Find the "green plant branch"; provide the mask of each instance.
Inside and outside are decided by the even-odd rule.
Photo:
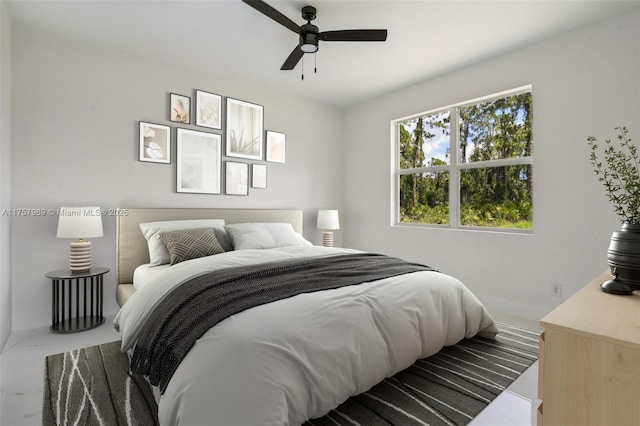
[[[640,170],[638,167],[639,159],[637,153],[637,149],[634,145],[630,145],[631,139],[627,138],[628,130],[626,127],[622,126],[623,127],[615,127],[620,133],[618,137],[621,142],[621,145],[629,150],[631,156],[634,161],[634,169],[640,182]]]
[[[615,128],[618,133],[617,138],[620,144],[620,150],[615,149],[610,139],[605,141],[606,145],[602,152],[604,164],[599,160],[597,139],[590,135],[587,140],[591,150],[590,157],[591,163],[598,178],[605,188],[608,198],[614,206],[615,212],[623,218],[623,222],[638,224],[640,220],[640,170],[638,166],[640,160],[638,156],[637,147],[631,144],[631,139],[627,137],[628,131],[626,127],[620,126]],[[629,151],[627,155],[623,150]]]

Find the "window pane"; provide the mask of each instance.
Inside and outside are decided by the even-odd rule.
[[[518,165],[520,166],[497,167],[462,170],[460,176],[460,223],[464,226],[472,226],[504,228],[532,229],[532,172],[531,165]]]
[[[445,224],[449,223],[449,172],[435,172],[431,173],[400,175],[400,222],[405,223],[440,224]]]
[[[522,157],[531,155],[532,141],[532,95],[528,92],[473,105],[461,107],[459,109],[460,118],[459,138],[460,146],[459,163],[464,163]]]
[[[404,169],[429,166],[444,165],[450,164],[450,135],[449,122],[450,112],[446,111],[436,114],[423,116],[404,121],[399,123],[400,153],[400,169]]]

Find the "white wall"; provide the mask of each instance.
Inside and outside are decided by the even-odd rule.
[[[345,158],[345,244],[350,247],[388,253],[424,263],[462,279],[488,306],[536,319],[544,315],[606,268],[606,251],[611,233],[619,228],[620,224],[590,166],[586,136],[612,138],[614,126],[627,125],[636,140],[640,140],[640,83],[640,17],[636,10],[505,55],[407,88],[351,108],[346,112],[345,131],[347,146]],[[534,235],[522,235],[486,232],[391,227],[391,207],[390,120],[427,110],[529,84],[533,84],[534,120]],[[563,284],[563,298],[551,297],[550,286],[555,282]]]
[[[0,2],[0,211],[11,207],[10,189],[11,127],[11,25],[5,2]],[[11,296],[10,255],[10,238],[11,234],[10,225],[10,216],[0,215],[0,352],[11,332]]]
[[[342,208],[343,167],[341,158],[334,153],[342,151],[343,129],[343,110],[259,88],[249,83],[240,83],[121,53],[14,24],[13,39],[13,86],[12,205],[16,208],[55,208],[66,205],[97,205],[103,208],[130,207],[303,208],[306,237],[318,244],[322,234],[314,228],[318,208]],[[175,191],[175,161],[170,165],[138,162],[138,120],[173,125],[168,120],[168,92],[193,96],[195,88],[264,105],[266,129],[281,131],[287,134],[286,164],[268,163],[268,189],[250,189],[250,196],[183,194]],[[65,268],[68,260],[68,240],[55,239],[57,217],[47,216],[43,218],[13,217],[12,229],[13,329],[48,326],[50,319],[50,283],[43,275],[48,271]],[[105,237],[92,240],[94,264],[113,268],[106,278],[105,310],[109,313],[115,313],[115,218],[107,216],[104,220]]]
[[[462,279],[489,306],[535,318],[541,317],[606,267],[605,253],[611,233],[620,225],[591,170],[585,140],[587,136],[612,137],[614,125],[625,124],[639,137],[640,18],[637,13],[629,13],[446,75],[350,108],[344,116],[341,110],[247,84],[148,60],[13,24],[11,36],[12,57],[8,57],[8,19],[2,9],[2,63],[1,202],[14,208],[56,208],[63,205],[92,204],[107,208],[122,206],[149,207],[215,207],[304,208],[306,236],[319,243],[321,233],[314,228],[317,208],[341,208],[342,230],[336,233],[336,244],[391,254],[428,264]],[[531,83],[534,95],[535,181],[534,235],[391,227],[391,177],[389,123],[394,118]],[[195,88],[262,104],[265,108],[265,128],[287,133],[287,165],[268,163],[268,190],[251,190],[249,197],[175,193],[175,166],[137,162],[137,121],[144,120],[167,124],[167,93],[192,94]],[[11,310],[14,329],[48,326],[50,314],[49,283],[42,274],[66,266],[68,241],[55,239],[56,217],[17,217],[0,229],[4,254],[0,254],[0,303],[3,339]],[[104,218],[105,237],[93,240],[95,263],[115,269],[115,218]],[[105,312],[115,313],[114,272],[107,275]],[[550,297],[551,282],[564,284],[564,298]],[[11,110],[5,108],[8,88],[14,97]],[[11,150],[11,176],[5,172]],[[10,232],[12,257],[6,254]],[[14,286],[10,293],[9,268]],[[13,132],[7,131],[10,116]],[[11,63],[11,80],[6,66]]]

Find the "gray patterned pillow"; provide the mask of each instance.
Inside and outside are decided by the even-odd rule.
[[[214,228],[196,228],[194,229],[188,229],[168,231],[160,233],[160,237],[166,246],[170,256],[170,264],[173,265],[188,260],[222,253],[225,251],[216,238]]]

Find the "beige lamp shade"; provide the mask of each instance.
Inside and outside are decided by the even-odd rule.
[[[333,247],[333,234],[332,230],[336,230],[339,229],[339,215],[338,210],[319,210],[318,213],[317,224],[317,228],[323,230],[323,241],[322,245],[326,247]]]
[[[58,218],[57,238],[69,238],[77,240],[70,243],[70,254],[69,267],[72,273],[82,273],[90,270],[92,258],[91,251],[91,243],[83,240],[87,238],[103,237],[102,216],[100,207],[86,206],[81,207],[61,207],[58,214]]]

